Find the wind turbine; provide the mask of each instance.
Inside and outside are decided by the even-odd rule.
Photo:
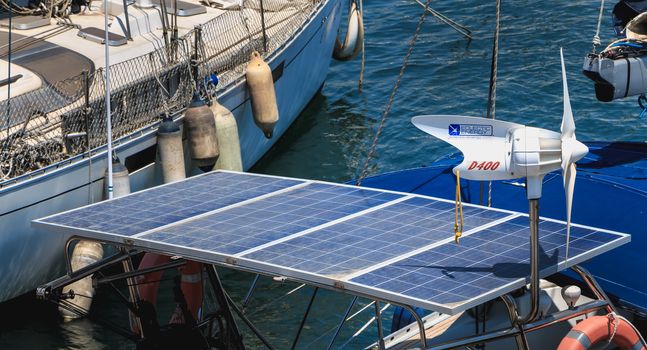
[[[588,147],[575,138],[575,126],[569,96],[563,54],[560,49],[563,86],[563,117],[561,125],[561,133],[504,121],[473,117],[445,115],[431,115],[414,117],[411,122],[421,130],[458,148],[464,155],[464,161],[453,169],[455,174],[459,170],[462,177],[472,180],[506,180],[526,177],[526,189],[529,202],[529,211],[531,235],[531,287],[534,301],[535,291],[538,297],[538,203],[542,193],[542,182],[545,175],[550,172],[562,168],[566,198],[567,238],[566,251],[566,259],[568,259],[568,243],[570,239],[570,229],[572,202],[576,173],[575,163],[588,153]],[[537,316],[532,312],[523,321]]]

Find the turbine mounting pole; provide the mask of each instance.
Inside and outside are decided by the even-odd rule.
[[[539,276],[539,217],[539,198],[529,199],[529,210],[530,232],[530,281],[531,303],[531,309],[525,317],[518,316],[518,323],[523,324],[531,322],[535,320],[537,316],[539,308],[539,293],[540,289]]]

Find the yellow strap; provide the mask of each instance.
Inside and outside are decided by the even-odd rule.
[[[455,242],[458,243],[463,231],[463,209],[461,196],[460,179],[460,172],[458,169],[456,172],[456,186],[455,209],[455,217],[454,234]]]

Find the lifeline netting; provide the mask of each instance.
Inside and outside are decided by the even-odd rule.
[[[176,114],[187,108],[196,85],[192,75],[195,70],[201,78],[217,74],[219,89],[244,78],[245,68],[252,50],[263,52],[266,45],[266,57],[290,39],[312,14],[322,0],[263,0],[266,41],[263,36],[260,7],[257,0],[245,0],[242,9],[228,11],[197,27],[171,44],[144,55],[112,65],[110,72],[113,141],[157,122],[163,113]],[[38,89],[0,102],[1,119],[0,132],[0,181],[7,180],[89,151],[106,143],[104,68],[51,84],[45,83]],[[197,69],[193,70],[192,61]]]

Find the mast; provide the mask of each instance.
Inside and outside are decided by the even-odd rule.
[[[105,51],[105,104],[106,116],[107,138],[107,162],[108,182],[107,187],[108,195],[108,199],[113,199],[113,191],[112,146],[111,110],[110,85],[110,75],[109,52],[109,38],[108,15],[108,0],[104,0],[104,11]]]

